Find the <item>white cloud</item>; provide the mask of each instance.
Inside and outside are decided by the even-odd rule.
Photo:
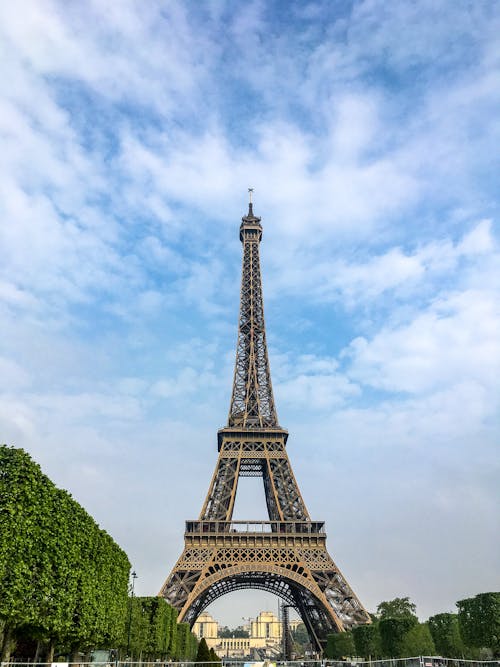
[[[31,379],[29,375],[20,365],[9,359],[0,357],[0,375],[4,387],[10,391],[27,386],[31,383]]]
[[[406,325],[384,328],[370,341],[359,337],[351,343],[348,353],[352,358],[351,376],[365,384],[391,391],[403,391],[413,393],[428,392],[464,381],[477,382],[494,391],[500,372],[500,314],[497,295],[472,290],[436,299],[430,308],[419,314]]]
[[[307,249],[299,249],[294,252],[293,259],[280,273],[272,275],[272,295],[279,295],[284,292],[303,293],[319,301],[338,301],[352,308],[373,306],[379,297],[407,300],[411,294],[419,302],[433,300],[443,280],[461,281],[456,283],[465,289],[477,276],[483,274],[489,262],[493,263],[492,278],[495,270],[494,265],[499,261],[492,229],[492,220],[481,220],[456,243],[449,239],[443,238],[420,244],[411,252],[398,246],[389,248],[381,254],[370,253],[368,258],[356,261],[355,255],[351,261],[343,259],[318,259],[320,252]],[[456,274],[460,266],[461,272]]]
[[[187,398],[202,391],[210,391],[213,387],[218,385],[216,376],[212,373],[202,372],[200,373],[191,367],[187,366],[180,371],[177,376],[166,379],[162,379],[158,380],[151,386],[150,390],[153,395],[163,398],[170,398],[178,396]]]
[[[181,95],[196,92],[197,72],[205,70],[210,51],[202,33],[194,35],[181,5],[172,5],[168,8],[154,3],[142,8],[138,15],[134,2],[121,3],[120,8],[104,7],[98,3],[93,3],[84,10],[48,0],[42,3],[25,0],[25,10],[21,13],[9,5],[2,5],[2,21],[4,34],[13,51],[36,72],[75,79],[91,87],[100,95],[114,99],[128,99],[146,106],[153,106],[162,113],[170,111],[174,104],[173,94]]]
[[[94,392],[96,393],[62,394],[53,394],[49,393],[27,397],[29,402],[41,415],[45,415],[50,423],[57,414],[60,422],[78,423],[83,420],[89,420],[89,418],[104,418],[112,420],[117,419],[122,422],[130,420],[135,421],[143,416],[143,411],[140,402],[136,397],[130,396]]]
[[[307,405],[310,413],[317,411],[322,412],[346,403],[346,399],[360,394],[359,387],[342,375],[314,374],[310,375],[304,374],[299,374],[286,382],[282,382],[277,385],[276,392],[279,404],[289,405],[299,408]]]
[[[457,249],[459,254],[467,256],[472,255],[483,255],[491,252],[495,250],[494,241],[491,231],[492,224],[492,220],[483,220],[478,223],[476,227],[464,236],[462,240],[458,245]]]
[[[365,407],[350,405],[342,406],[314,427],[310,437],[320,444],[328,434],[333,434],[337,455],[353,447],[357,459],[362,458],[365,449],[379,450],[384,460],[402,456],[405,450],[410,449],[421,452],[422,461],[426,466],[435,464],[438,459],[442,469],[456,465],[465,471],[468,465],[463,453],[475,450],[479,445],[489,464],[494,464],[495,425],[490,421],[495,418],[498,408],[498,402],[492,399],[490,391],[478,382],[464,380],[427,394],[414,395],[408,398],[386,399]],[[481,467],[485,461],[475,460]]]

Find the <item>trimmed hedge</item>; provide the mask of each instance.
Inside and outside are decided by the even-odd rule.
[[[55,645],[64,645],[69,652],[84,651],[94,646],[109,647],[116,645],[123,635],[126,618],[130,564],[126,554],[112,539],[68,493],[56,487],[25,451],[0,445],[0,592],[0,623],[2,646],[2,660],[7,660],[18,635],[38,640],[46,646],[46,660],[51,662]]]

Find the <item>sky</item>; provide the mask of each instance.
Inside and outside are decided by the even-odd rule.
[[[234,364],[241,264],[240,221],[247,209],[247,187],[254,187],[254,212],[263,218],[261,256],[271,373],[280,424],[289,430],[288,453],[311,518],[326,521],[329,552],[368,611],[396,596],[410,596],[420,617],[455,609],[456,600],[499,588],[500,277],[499,222],[500,70],[500,5],[495,0],[423,0],[251,1],[132,1],[71,3],[54,0],[0,2],[1,138],[0,165],[0,441],[27,450],[57,485],[70,491],[127,553],[137,574],[136,593],[155,596],[182,551],[184,520],[198,517],[217,458],[216,430],[226,424]],[[264,608],[278,608],[269,595],[253,592],[221,598],[210,610],[222,623],[234,626]],[[241,480],[234,518],[266,519],[262,480]]]

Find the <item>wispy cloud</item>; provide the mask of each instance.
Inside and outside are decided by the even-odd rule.
[[[262,264],[272,371],[281,422],[291,430],[290,451],[307,502],[335,528],[340,564],[351,561],[353,586],[372,607],[382,598],[411,591],[426,613],[451,607],[457,597],[488,587],[494,568],[488,556],[494,549],[489,520],[494,494],[492,444],[498,436],[499,316],[498,185],[499,104],[500,16],[496,2],[402,2],[389,6],[382,0],[359,0],[345,6],[325,1],[283,4],[278,2],[136,3],[70,5],[57,0],[0,4],[0,72],[5,83],[0,100],[0,248],[0,314],[2,319],[0,421],[3,438],[32,452],[60,484],[69,488],[131,553],[145,593],[155,593],[181,546],[182,520],[197,513],[215,460],[215,432],[227,416],[236,332],[240,253],[237,231],[248,185],[256,187],[256,212],[263,215]],[[440,539],[445,521],[450,560],[454,549],[477,564],[479,543],[484,545],[482,567],[446,579],[437,560],[416,549],[413,562],[407,553],[408,525],[420,524],[427,515],[425,538]],[[169,500],[183,492],[173,469],[190,460],[193,492],[175,518]],[[377,543],[381,531],[390,538],[390,555],[380,548],[370,573],[354,543]],[[144,497],[146,518],[134,504],[131,486]],[[462,519],[475,539],[463,541]],[[414,575],[422,565],[429,588]],[[402,500],[396,503],[386,489],[395,488]],[[394,562],[405,562],[406,570],[395,573]],[[329,502],[335,478],[335,503]]]

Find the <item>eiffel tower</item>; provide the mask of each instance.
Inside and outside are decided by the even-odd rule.
[[[296,609],[305,624],[311,640],[317,651],[324,649],[327,635],[370,622],[370,618],[327,551],[324,522],[311,520],[294,476],[286,450],[288,432],[279,425],[273,395],[266,341],[259,252],[262,235],[261,218],[254,215],[250,189],[249,213],[241,219],[240,237],[243,247],[243,259],[239,323],[233,387],[227,426],[218,431],[218,459],[206,499],[198,519],[186,521],[184,550],[159,593],[179,611],[179,620],[193,625],[198,615],[217,598],[238,589],[260,589],[274,593]],[[231,521],[239,478],[245,476],[262,476],[269,521]]]

